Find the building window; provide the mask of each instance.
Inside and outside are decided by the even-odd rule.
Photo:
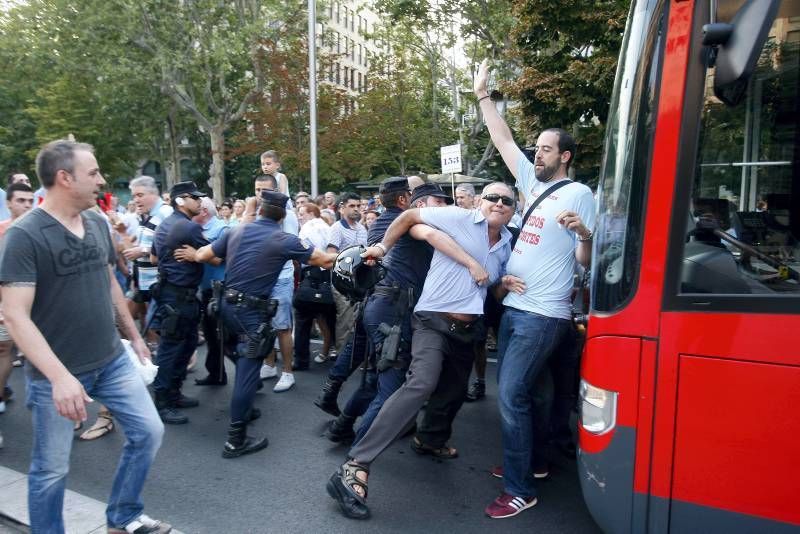
[[[343,15],[342,20],[343,26],[346,30],[347,29],[349,16],[349,9],[347,6],[343,6]]]
[[[335,31],[336,50],[337,54],[342,52],[341,51],[341,37],[339,33]]]
[[[360,72],[358,72],[358,76],[357,77],[358,83],[357,88],[359,92],[363,92],[362,89],[363,89],[362,84],[362,73]]]
[[[341,7],[339,1],[335,2],[335,8],[336,16],[335,14],[336,22],[339,23],[340,21],[340,11]]]
[[[335,80],[337,85],[341,83],[341,67],[339,63],[337,63],[339,62],[335,63]]]
[[[346,65],[344,68],[344,76],[343,85],[347,88],[349,88],[349,74],[350,70]]]

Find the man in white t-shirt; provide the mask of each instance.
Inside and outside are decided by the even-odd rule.
[[[571,294],[576,261],[585,266],[589,264],[595,212],[593,195],[589,188],[576,182],[569,182],[550,193],[524,221],[507,267],[502,286],[510,290],[503,302],[504,312],[498,334],[498,383],[504,453],[503,470],[497,473],[504,481],[504,492],[485,509],[490,518],[512,517],[537,503],[534,477],[547,476],[546,464],[541,461],[540,431],[534,432],[535,419],[534,400],[537,378],[549,359],[568,338],[571,331]],[[539,135],[534,163],[530,162],[515,143],[510,130],[496,109],[487,92],[488,62],[484,61],[475,80],[474,91],[491,137],[509,170],[513,173],[526,200],[525,210],[557,182],[568,181],[567,173],[575,154],[575,142],[565,130],[548,128]]]

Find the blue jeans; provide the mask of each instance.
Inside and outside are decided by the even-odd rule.
[[[108,526],[122,527],[140,515],[144,509],[141,492],[148,472],[162,441],[164,429],[145,385],[127,356],[123,354],[102,367],[76,376],[90,397],[103,404],[112,412],[123,431],[126,439],[113,483],[106,513]],[[63,533],[64,529],[62,513],[65,487],[73,436],[73,422],[59,415],[53,402],[51,383],[46,379],[27,379],[27,406],[32,411],[33,433],[33,449],[28,481],[29,513],[32,533]]]
[[[498,386],[504,456],[503,461],[505,491],[513,496],[530,497],[537,495],[532,474],[536,454],[542,454],[541,450],[535,450],[535,430],[542,434],[541,425],[536,422],[537,412],[535,408],[537,392],[535,387],[540,374],[550,357],[564,340],[572,327],[569,320],[548,317],[506,306],[498,333]]]

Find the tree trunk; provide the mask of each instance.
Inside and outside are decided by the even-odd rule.
[[[173,185],[181,180],[180,148],[178,137],[177,126],[175,122],[176,110],[173,104],[167,117],[165,125],[165,132],[168,142],[168,157],[165,163],[165,170],[166,188],[170,190]]]
[[[225,136],[225,130],[224,126],[217,124],[209,132],[212,155],[212,162],[209,174],[213,193],[213,197],[217,203],[223,202],[225,195],[224,164]]]

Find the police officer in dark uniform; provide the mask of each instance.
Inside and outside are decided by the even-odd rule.
[[[223,457],[232,458],[264,449],[268,443],[267,438],[256,439],[248,437],[246,432],[248,423],[259,415],[252,405],[254,397],[260,383],[259,374],[262,360],[272,349],[276,337],[270,323],[278,302],[269,298],[283,266],[290,259],[318,267],[330,268],[336,256],[302,244],[298,237],[282,231],[281,223],[286,215],[287,196],[273,190],[262,190],[259,218],[255,222],[241,225],[228,232],[212,244],[197,251],[196,260],[203,262],[225,259],[226,265],[225,288],[219,305],[226,332],[239,337],[236,349],[236,374],[231,406],[231,415],[227,441],[222,452]]]
[[[411,331],[411,313],[421,292],[430,264],[434,249],[426,240],[428,235],[438,231],[430,227],[420,227],[412,230],[401,238],[382,262],[388,273],[376,286],[366,302],[363,317],[363,326],[369,341],[370,355],[374,357],[374,365],[360,389],[355,392],[339,417],[330,426],[327,437],[335,441],[356,441],[364,435],[385,401],[403,384],[410,361]],[[373,224],[381,239],[389,225],[408,207],[435,207],[453,204],[453,200],[436,184],[425,184],[415,188],[409,202],[387,209]],[[357,435],[352,428],[358,415],[364,415]]]
[[[325,380],[319,397],[314,401],[315,405],[327,413],[336,416],[341,414],[337,401],[339,391],[346,380],[364,361],[368,354],[367,337],[360,320],[357,315],[354,330],[350,341],[344,345],[343,349],[338,355]],[[367,243],[370,245],[381,241],[386,230],[392,220],[409,207],[409,201],[411,194],[408,178],[402,177],[390,177],[381,183],[379,190],[385,211],[373,224],[369,229]],[[344,434],[340,437],[339,432],[334,426],[330,427],[332,432],[328,437],[334,441],[346,441],[352,432],[352,422],[349,422],[350,433],[343,429]],[[354,402],[362,403],[365,409],[372,397],[368,394],[359,400],[353,399]],[[356,417],[364,411],[356,409],[351,411],[358,411]],[[359,388],[359,392],[366,391]],[[350,420],[346,418],[345,423]]]
[[[201,198],[206,196],[190,181],[176,183],[170,191],[171,203],[175,211],[159,225],[155,233],[151,256],[151,260],[158,265],[159,281],[151,290],[158,303],[157,316],[161,327],[160,338],[156,358],[159,369],[153,385],[157,410],[163,422],[169,424],[183,424],[188,422],[188,417],[179,409],[198,406],[197,400],[186,397],[180,391],[185,376],[188,363],[198,344],[198,326],[200,318],[200,307],[197,298],[197,291],[203,275],[203,266],[194,262],[175,259],[174,253],[185,245],[197,248],[207,245],[208,241],[204,237],[201,225],[191,220],[201,210]]]

